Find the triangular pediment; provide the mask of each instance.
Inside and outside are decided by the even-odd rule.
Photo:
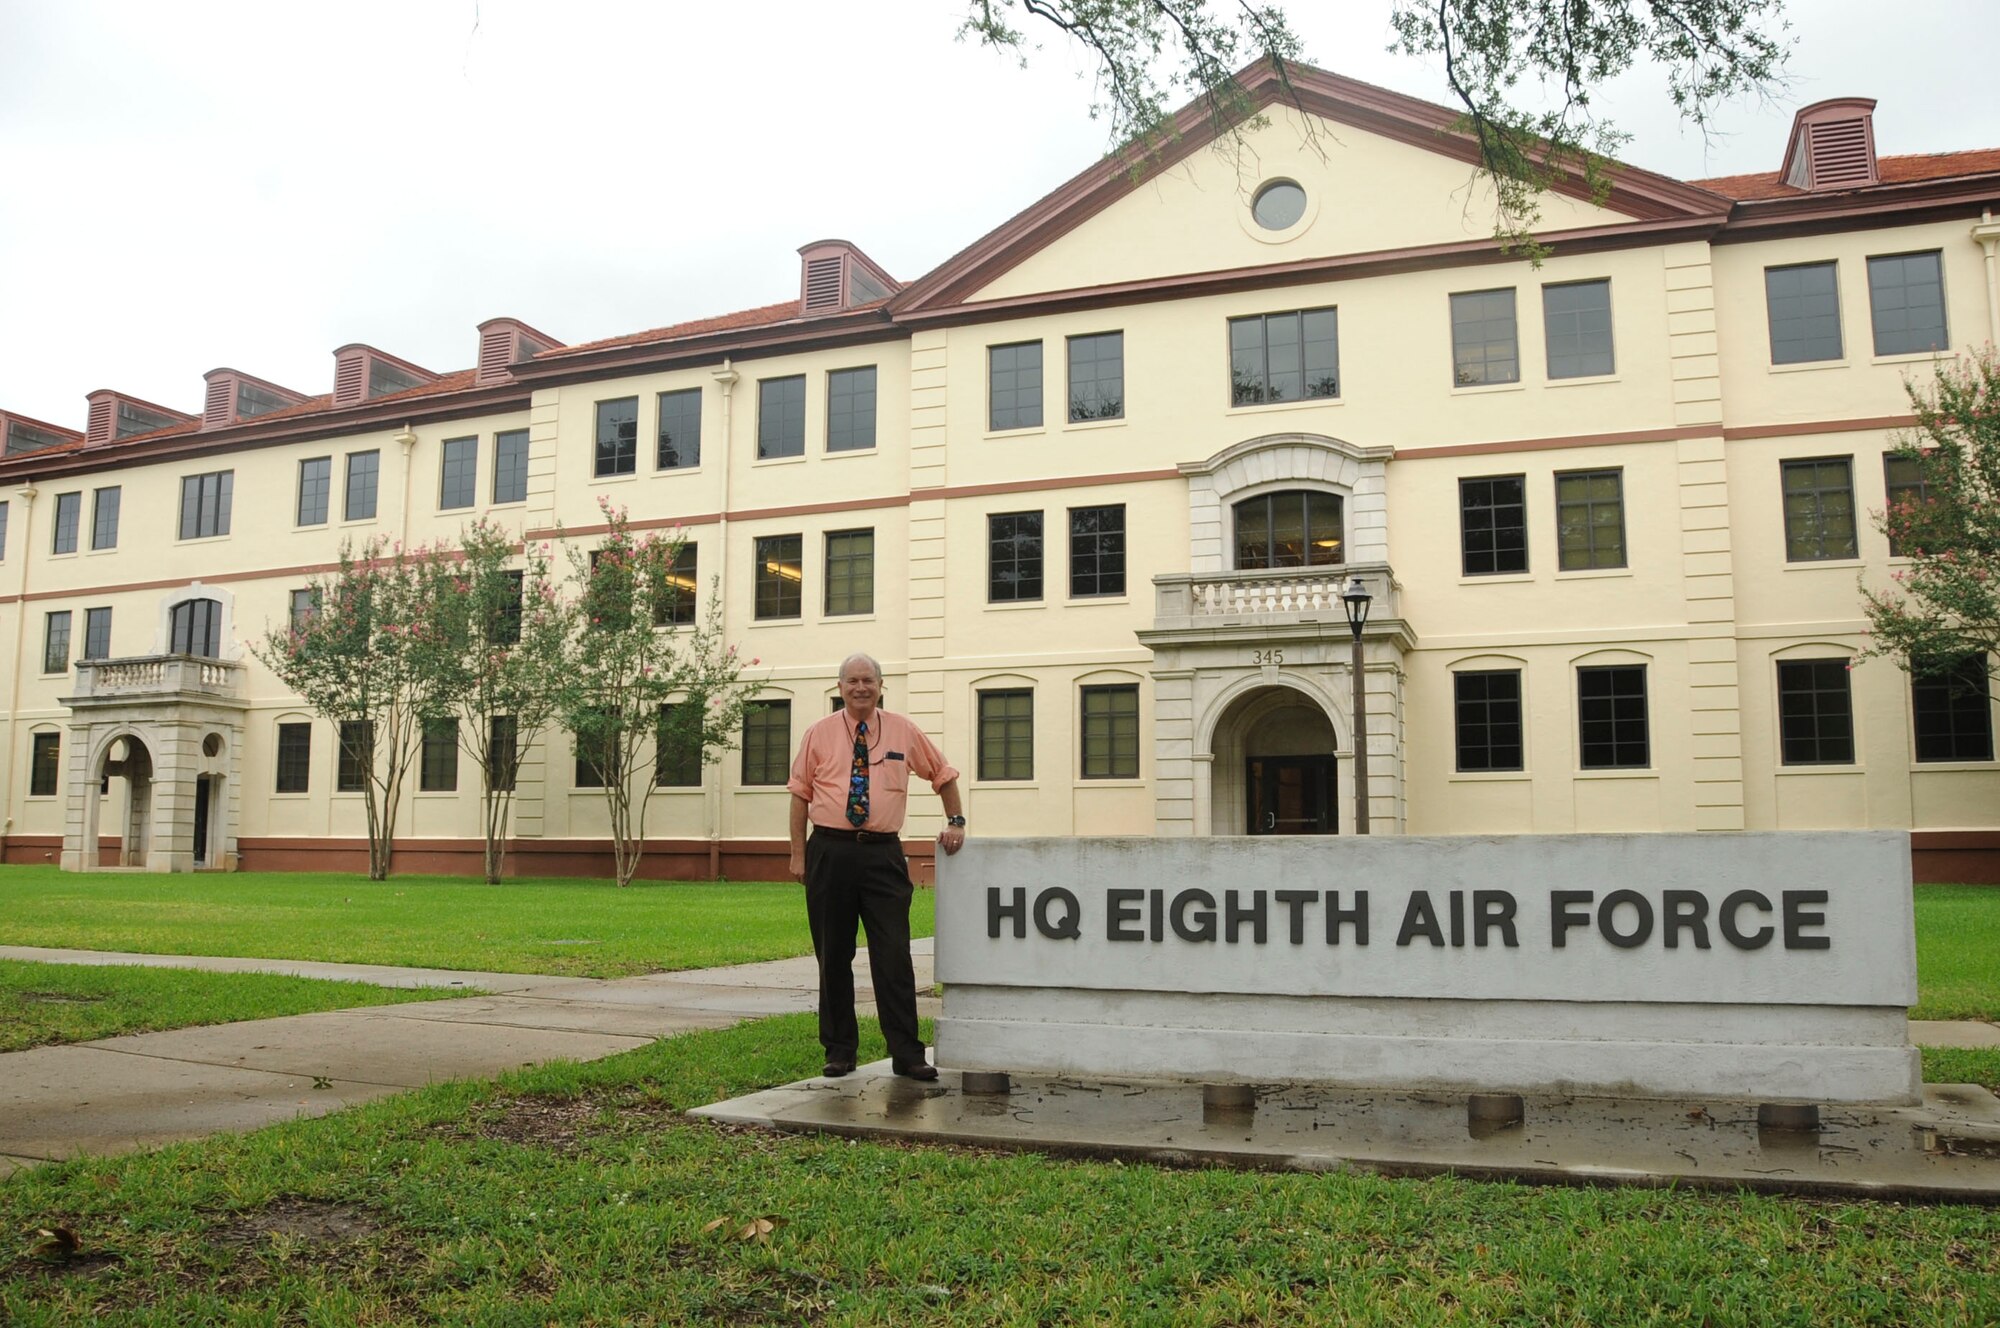
[[[1265,123],[1221,139],[1203,107],[1190,107],[1177,118],[1178,137],[1136,172],[1130,162],[1110,158],[1081,174],[907,288],[895,302],[898,314],[920,315],[961,305],[1028,300],[1044,295],[1293,269],[1364,260],[1377,264],[1408,264],[1425,256],[1489,256],[1496,248],[1492,186],[1479,177],[1476,144],[1456,129],[1453,110],[1296,64],[1281,73],[1266,61],[1240,76]],[[1718,195],[1650,173],[1615,165],[1601,204],[1582,177],[1566,178],[1542,198],[1539,235],[1600,243],[1605,233],[1723,219],[1730,204]],[[1299,220],[1277,231],[1257,222],[1254,206],[1260,190],[1276,180],[1296,183],[1306,200]]]

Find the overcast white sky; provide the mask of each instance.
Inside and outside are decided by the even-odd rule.
[[[311,394],[330,390],[334,347],[362,340],[441,372],[472,365],[478,321],[510,314],[572,344],[784,299],[797,293],[797,247],[828,235],[853,240],[900,279],[913,279],[1091,162],[1107,147],[1082,60],[1051,30],[1031,68],[953,38],[964,7],[955,0],[762,0],[741,4],[417,0],[223,4],[204,0],[0,0],[0,407],[81,430],[87,391],[110,386],[190,413],[200,408],[203,372],[226,364]],[[1727,109],[1714,144],[1677,123],[1655,76],[1633,76],[1600,102],[1632,137],[1626,161],[1682,178],[1776,169],[1795,108],[1834,95],[1877,97],[1877,149],[1886,154],[2000,146],[2000,103],[1988,95],[1997,45],[1987,0],[1792,0],[1792,93],[1780,103]],[[1442,102],[1437,69],[1386,55],[1386,0],[1322,0],[1293,7],[1313,64]]]

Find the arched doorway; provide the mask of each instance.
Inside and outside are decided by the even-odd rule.
[[[104,747],[87,796],[85,841],[90,855],[89,866],[96,866],[96,849],[102,817],[102,802],[108,796],[113,797],[121,844],[119,866],[126,868],[145,868],[152,838],[154,765],[150,750],[137,734],[129,732],[113,737]]]
[[[1313,697],[1285,685],[1255,688],[1232,703],[1217,724],[1213,735],[1212,826],[1217,834],[1331,834],[1339,832],[1337,740],[1329,717]]]

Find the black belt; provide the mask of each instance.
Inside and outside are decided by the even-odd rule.
[[[823,836],[835,839],[863,843],[893,843],[900,844],[900,832],[887,832],[853,829],[835,828],[813,823],[813,833],[815,837]]]

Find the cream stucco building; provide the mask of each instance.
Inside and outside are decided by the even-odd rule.
[[[1469,152],[1442,109],[1324,73],[1298,70],[1296,105],[1254,74],[1269,121],[1224,152],[1191,114],[1169,160],[1142,174],[1102,162],[907,285],[842,240],[806,246],[797,298],[723,317],[574,346],[507,318],[480,326],[475,369],[437,374],[365,345],[340,348],[326,396],[217,369],[196,412],[96,392],[81,430],[3,414],[0,468],[0,788],[6,860],[151,867],[357,865],[363,812],[331,727],[285,694],[245,649],[348,538],[448,539],[480,513],[533,536],[592,537],[606,496],[643,526],[684,528],[699,581],[720,578],[729,636],[770,670],[741,752],[653,798],[654,873],[778,877],[791,743],[832,701],[836,663],[857,648],[886,661],[890,706],[911,712],[961,765],[975,834],[1351,833],[1353,651],[1339,593],[1357,575],[1374,599],[1363,642],[1370,829],[1377,834],[1890,827],[1917,830],[1920,878],[2000,876],[2000,782],[1988,699],[1853,659],[1863,639],[1856,586],[1886,580],[1895,559],[1871,521],[1898,475],[1885,458],[1909,414],[1904,381],[1995,337],[2000,153],[1877,157],[1866,100],[1808,107],[1767,174],[1689,184],[1621,168],[1600,201],[1579,185],[1545,201],[1540,266],[1500,252]],[[517,871],[604,871],[604,810],[561,733],[532,753],[516,799]],[[402,808],[399,868],[470,870],[478,863],[478,770],[438,750]],[[918,799],[913,842],[934,830],[935,801]]]

